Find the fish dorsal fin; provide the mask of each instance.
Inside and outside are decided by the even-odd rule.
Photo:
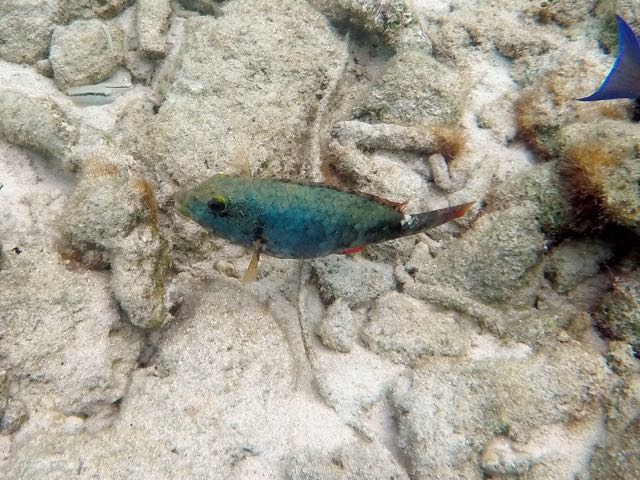
[[[405,214],[409,201],[400,202],[396,202],[385,198],[376,196],[375,195],[365,194],[379,203],[386,205],[391,207],[400,213]]]
[[[610,72],[596,92],[589,96],[577,100],[586,101],[608,100],[620,98],[626,98],[635,99],[640,98],[640,43],[636,35],[628,24],[621,17],[616,16],[618,27],[618,55]]]
[[[237,148],[235,152],[233,160],[231,161],[229,171],[231,175],[238,176],[252,176],[250,165],[246,152],[243,148]]]

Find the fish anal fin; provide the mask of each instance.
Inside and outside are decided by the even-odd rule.
[[[262,242],[256,241],[254,245],[252,256],[246,271],[241,281],[242,284],[246,284],[254,282],[257,278],[258,269],[259,265],[259,261],[262,248]]]
[[[355,254],[361,252],[365,249],[366,246],[357,246],[359,247],[354,247],[338,252],[341,254]]]

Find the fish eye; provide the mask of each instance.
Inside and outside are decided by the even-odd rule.
[[[207,206],[211,212],[216,213],[221,213],[225,211],[226,207],[226,203],[224,198],[220,195],[216,195],[207,202]]]

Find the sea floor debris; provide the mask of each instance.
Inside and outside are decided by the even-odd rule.
[[[631,100],[585,104],[574,101],[594,90],[613,63],[615,24],[615,12],[640,31],[640,16],[628,2],[441,1],[371,0],[198,0],[162,1],[162,11],[141,0],[43,2],[6,0],[0,12],[0,478],[189,478],[464,479],[639,478],[638,421],[640,417],[638,183],[637,127]],[[254,175],[321,181],[409,203],[412,212],[480,200],[467,217],[419,235],[369,247],[359,254],[299,261],[263,258],[260,280],[244,287],[239,281],[250,257],[245,250],[205,232],[176,213],[174,194],[228,168],[240,151],[246,153]],[[114,101],[80,108],[71,98],[89,94]],[[126,87],[107,92],[114,72],[126,74]]]

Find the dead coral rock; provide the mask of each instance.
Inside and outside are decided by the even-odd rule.
[[[119,332],[113,331],[110,336],[99,327],[108,316],[75,302],[76,289],[66,290],[73,295],[75,314],[56,310],[62,303],[43,309],[31,322],[42,321],[52,345],[61,345],[74,362],[65,368],[60,366],[60,357],[52,347],[46,349],[48,356],[37,368],[70,370],[77,382],[86,373],[98,387],[88,395],[100,398],[106,388],[121,379],[120,372],[127,374],[127,382],[121,382],[127,390],[109,427],[92,430],[86,425],[95,420],[68,419],[69,429],[80,423],[73,435],[65,434],[47,425],[27,425],[20,433],[20,448],[14,449],[6,478],[73,478],[81,470],[91,478],[195,478],[230,479],[257,459],[259,472],[277,472],[288,451],[301,447],[291,442],[292,438],[306,439],[324,435],[333,411],[317,403],[297,402],[290,393],[296,388],[296,370],[287,341],[277,323],[260,302],[240,286],[231,286],[224,280],[210,283],[189,303],[190,315],[166,329],[152,365],[129,372],[127,362],[105,362],[121,342]],[[74,316],[76,321],[87,321],[85,335],[71,343],[71,333],[66,327]],[[92,283],[73,280],[87,301],[99,292],[105,305],[110,304]],[[335,420],[335,425],[346,431],[330,430],[340,435],[349,435],[347,427]],[[16,334],[25,343],[35,339]],[[28,321],[26,312],[15,321]],[[67,284],[53,287],[58,294]],[[133,365],[138,351],[128,347],[134,355]],[[276,458],[266,458],[266,452],[273,453]],[[9,347],[6,341],[1,343],[0,349]],[[41,273],[34,269],[34,278]]]
[[[56,82],[61,90],[66,91],[68,87],[97,83],[106,79],[113,75],[119,65],[123,62],[124,50],[124,35],[121,28],[115,23],[107,23],[97,20],[77,20],[69,25],[56,27],[51,40],[50,57]]]
[[[345,179],[352,188],[396,201],[402,202],[410,199],[424,207],[422,204],[425,199],[435,200],[434,195],[430,193],[428,183],[423,176],[412,170],[410,166],[399,160],[391,158],[389,154],[365,154],[358,149],[352,148],[342,149],[332,158],[330,165],[341,178]]]
[[[19,63],[32,63],[46,56],[51,36],[55,23],[59,19],[58,10],[58,0],[45,1],[37,0],[3,0],[0,4],[0,58],[10,62]]]
[[[373,123],[387,122],[392,123],[423,123],[430,122],[455,123],[460,119],[469,90],[463,76],[432,57],[421,50],[404,50],[395,55],[388,65],[386,70],[376,81],[356,114],[359,119]]]
[[[136,14],[136,25],[139,43],[139,48],[147,57],[154,58],[164,58],[166,51],[166,40],[165,36],[169,25],[169,18],[171,14],[171,7],[170,0],[138,0]]]
[[[640,348],[640,271],[635,271],[628,275],[617,277],[614,282],[612,291],[605,296],[596,315],[599,324],[613,337],[627,342],[637,349]]]
[[[80,137],[80,129],[79,122],[67,114],[59,105],[44,97],[29,97],[19,93],[3,89],[0,93],[0,136],[4,137],[8,142],[31,149],[60,164],[63,169],[72,172],[80,168],[70,152],[78,142]]]
[[[152,213],[148,208],[139,190],[135,188],[137,180],[124,173],[114,164],[107,161],[94,160],[89,164],[69,201],[68,210],[71,213],[63,218],[62,229],[71,246],[80,250],[96,248],[109,249],[117,247],[124,237],[128,236],[138,224],[152,221]]]
[[[391,292],[378,299],[369,314],[369,321],[362,330],[362,339],[371,350],[387,357],[396,362],[414,366],[420,363],[423,358],[431,356],[461,356],[466,349],[469,340],[467,332],[457,324],[453,313],[442,311],[435,307],[397,292]]]

